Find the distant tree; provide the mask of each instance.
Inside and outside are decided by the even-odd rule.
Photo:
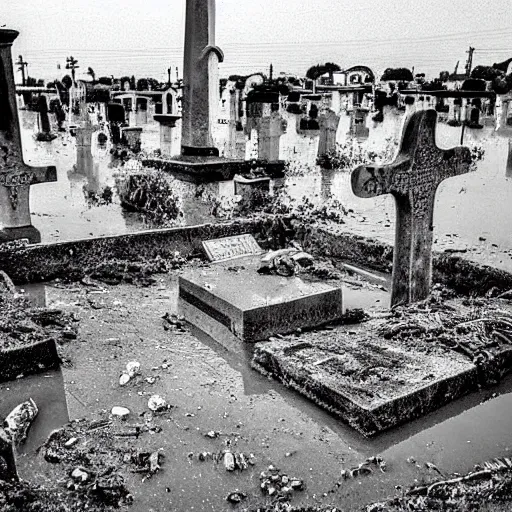
[[[132,75],[130,79],[130,85],[132,90],[135,90],[136,88],[136,80],[134,75]]]
[[[130,77],[126,76],[122,76],[120,80],[120,84],[121,90],[126,90],[126,89],[130,90],[134,90],[135,88],[135,86],[132,87]]]
[[[159,90],[161,87],[161,82],[153,78],[147,78],[148,86],[149,89],[154,90]]]
[[[93,83],[95,82],[95,79],[96,75],[92,67],[88,67],[87,74],[92,77],[91,78]]]
[[[308,69],[305,76],[311,80],[317,80],[321,75],[325,73],[325,69],[322,65],[319,64],[312,66]]]
[[[381,81],[390,81],[388,80],[397,81],[402,81],[409,82],[413,81],[413,77],[412,73],[409,69],[405,68],[387,68],[384,72],[381,78]]]
[[[148,90],[148,80],[145,78],[140,78],[138,81],[137,79],[136,88],[139,91]]]
[[[476,66],[472,71],[470,77],[475,79],[479,79],[489,81],[491,81],[500,76],[505,74],[500,70],[490,66]]]
[[[102,85],[112,86],[113,85],[113,81],[111,77],[99,77],[98,79],[98,83]]]
[[[73,84],[73,82],[71,76],[67,75],[65,75],[62,79],[61,81],[62,83],[66,88],[66,89],[70,89]]]
[[[508,75],[501,75],[493,79],[491,86],[492,90],[497,94],[506,94],[512,90],[512,73]]]
[[[447,82],[449,78],[450,74],[450,72],[448,71],[441,71],[439,75],[439,80],[442,82]]]

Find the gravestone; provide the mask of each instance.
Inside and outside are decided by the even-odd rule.
[[[435,139],[437,115],[433,109],[414,113],[406,124],[398,155],[393,163],[382,165],[366,165],[357,167],[351,174],[352,189],[356,196],[364,198],[377,197],[384,194],[391,194],[395,197],[397,208],[397,218],[394,253],[391,306],[405,304],[425,299],[430,292],[432,268],[433,214],[437,186],[445,179],[470,172],[471,156],[468,147],[458,147],[447,150],[437,148]]]
[[[50,122],[48,114],[48,106],[46,97],[44,95],[40,95],[38,101],[38,109],[40,121],[40,126],[41,132],[46,133],[44,134],[49,134],[51,130]]]
[[[268,116],[261,118],[257,124],[258,142],[258,158],[262,160],[273,161],[279,160],[280,152],[280,138],[286,131],[286,122],[279,113],[275,112]]]
[[[209,258],[215,262],[208,267],[182,275],[179,279],[179,308],[186,320],[213,337],[212,333],[224,330],[226,334],[233,334],[243,342],[253,342],[265,339],[276,334],[292,332],[300,328],[315,327],[338,319],[343,315],[341,289],[322,282],[305,281],[298,276],[286,277],[275,275],[263,275],[257,272],[261,265],[261,257],[258,253],[263,252],[251,236],[243,235],[204,242]],[[215,337],[221,344],[224,337]]]
[[[335,150],[336,146],[336,135],[340,119],[340,117],[332,109],[326,109],[319,117],[320,136],[317,156],[322,157]]]
[[[55,166],[43,167],[34,167],[26,165],[23,160],[19,121],[16,105],[16,96],[11,53],[12,44],[18,35],[17,31],[5,29],[0,29],[0,242],[18,239],[27,239],[32,243],[38,243],[41,239],[40,234],[31,222],[29,197],[31,185],[40,183],[53,182],[57,180],[57,175]]]

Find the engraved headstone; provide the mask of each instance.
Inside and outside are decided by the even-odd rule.
[[[32,226],[30,212],[29,194],[31,185],[40,183],[53,182],[57,180],[57,175],[55,166],[43,167],[34,167],[26,165],[23,160],[19,121],[16,104],[16,96],[11,51],[12,44],[18,35],[17,31],[6,29],[0,29],[0,242],[18,239],[27,239],[33,243],[40,242],[41,238],[37,229]]]
[[[218,239],[208,240],[202,242],[204,248],[210,261],[223,261],[243,256],[262,254],[264,252],[250,233]]]
[[[391,302],[392,306],[414,302],[426,298],[430,292],[432,269],[433,215],[437,187],[445,179],[470,172],[471,156],[468,147],[458,147],[446,150],[438,148],[435,141],[437,114],[433,109],[414,113],[406,124],[398,156],[393,163],[382,165],[366,165],[357,167],[351,175],[352,189],[356,196],[364,198],[376,197],[385,194],[391,194],[395,197],[397,208],[397,221],[395,238]]]

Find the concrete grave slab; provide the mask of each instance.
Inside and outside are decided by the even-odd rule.
[[[342,315],[342,289],[325,283],[305,281],[299,277],[285,277],[274,275],[261,275],[257,273],[260,263],[260,257],[249,256],[218,264],[179,277],[179,286],[180,308],[186,319],[193,323],[195,315],[186,315],[190,305],[214,319],[243,341],[252,342],[266,339],[276,334],[293,332],[299,328],[314,327],[339,319]]]
[[[476,388],[478,384],[477,367],[466,357],[453,351],[439,350],[426,351],[423,344],[411,345],[381,338],[366,324],[366,328],[355,331],[353,326],[340,326],[328,331],[304,333],[299,338],[293,337],[256,344],[252,367],[262,373],[271,375],[337,416],[364,435],[371,436],[424,415]]]

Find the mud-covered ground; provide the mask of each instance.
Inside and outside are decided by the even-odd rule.
[[[28,435],[44,439],[35,446],[19,449],[18,464],[20,475],[33,486],[44,486],[27,493],[33,501],[42,500],[40,508],[27,506],[26,489],[1,487],[0,496],[7,496],[12,507],[4,510],[102,510],[117,505],[134,511],[237,510],[287,510],[289,503],[298,510],[361,510],[367,503],[384,501],[411,486],[428,485],[455,472],[469,472],[483,455],[463,438],[456,423],[440,436],[436,425],[459,420],[447,411],[370,442],[302,397],[250,369],[251,350],[227,351],[192,327],[185,326],[177,315],[177,275],[175,271],[128,283],[118,278],[105,283],[105,274],[76,283],[55,282],[27,289],[26,296],[79,319],[78,338],[60,346],[60,353],[66,363],[57,374],[46,373],[38,377],[48,390],[38,399],[34,381],[25,389],[23,380],[0,385],[3,400],[20,401],[33,395],[41,411]],[[358,282],[351,276],[344,284],[348,304],[372,309],[386,302],[388,294],[378,287]],[[45,409],[55,409],[57,403],[64,403],[68,415],[57,426],[55,417],[45,419]],[[129,362],[138,361],[141,370],[122,386],[120,380]],[[484,458],[504,455],[507,443],[506,439],[485,451]],[[493,392],[482,392],[462,409],[499,396]],[[156,394],[167,402],[160,411],[152,411],[149,400]],[[125,420],[111,414],[113,406],[129,409]],[[38,450],[53,428],[69,423],[73,422],[55,434]],[[464,452],[464,457],[447,456],[457,448]],[[490,419],[485,430],[490,433],[494,425]],[[509,474],[501,468],[500,479]]]

